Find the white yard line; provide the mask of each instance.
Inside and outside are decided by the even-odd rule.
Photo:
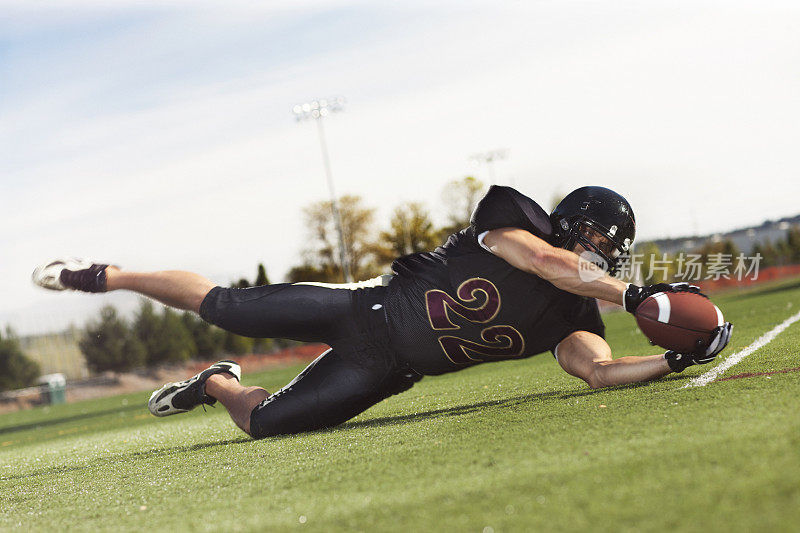
[[[690,380],[683,388],[700,386],[704,386],[711,382],[724,372],[751,354],[769,343],[782,332],[794,323],[800,320],[800,311],[754,341],[754,342],[743,349],[730,355],[717,366],[705,373]]]

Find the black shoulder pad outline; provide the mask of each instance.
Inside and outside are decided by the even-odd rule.
[[[503,227],[517,227],[524,229],[545,240],[549,240],[553,233],[549,215],[535,201],[509,186],[492,185],[486,194],[478,203],[472,215],[470,223],[475,229],[476,234]]]

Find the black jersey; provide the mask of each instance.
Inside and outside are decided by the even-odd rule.
[[[478,204],[472,216],[470,226],[450,236],[444,244],[432,252],[412,254],[397,259],[391,266],[396,275],[389,284],[386,301],[386,314],[390,329],[391,342],[400,359],[418,373],[431,375],[449,372],[482,362],[529,357],[552,349],[573,331],[584,330],[603,336],[604,328],[595,300],[563,291],[537,276],[521,271],[482,247],[477,240],[483,232],[503,227],[520,227],[547,241],[551,239],[552,231],[549,216],[537,203],[510,187],[493,186]]]

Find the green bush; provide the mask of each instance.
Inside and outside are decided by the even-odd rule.
[[[21,349],[18,342],[9,331],[4,338],[0,335],[0,391],[17,389],[33,385],[40,374],[40,365],[25,355]]]
[[[180,315],[171,309],[165,308],[161,315],[157,314],[150,300],[142,299],[139,310],[134,321],[133,331],[145,348],[147,365],[152,366],[165,363],[186,361],[196,353],[197,349],[190,333],[187,329]]]
[[[242,355],[252,352],[254,344],[254,339],[237,335],[226,331],[224,338],[224,353],[231,355]]]
[[[225,336],[227,334],[222,330],[206,322],[193,313],[189,312],[184,312],[181,318],[184,325],[192,338],[196,349],[195,358],[203,360],[208,360],[218,358],[224,353]]]
[[[126,322],[118,316],[116,310],[109,305],[101,309],[99,320],[88,325],[84,334],[79,341],[79,346],[86,359],[88,367],[95,372],[110,371],[124,371],[143,366],[146,359],[145,348],[133,333]]]

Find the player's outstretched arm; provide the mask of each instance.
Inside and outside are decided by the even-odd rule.
[[[693,352],[682,354],[674,351],[648,356],[630,356],[612,359],[610,347],[602,337],[586,331],[573,332],[559,343],[555,351],[558,362],[567,373],[582,379],[592,388],[598,388],[652,380],[663,376],[671,372],[681,372],[690,366],[710,363],[727,346],[733,328],[729,322],[715,329],[710,341],[706,344],[700,341]]]
[[[624,305],[624,296],[627,284],[608,275],[595,265],[585,261],[581,261],[578,255],[570,251],[554,247],[526,230],[511,227],[492,230],[485,235],[483,243],[493,253],[519,269],[536,275],[548,281],[560,289],[579,295],[597,298],[620,305]]]
[[[567,373],[582,379],[592,388],[598,388],[647,381],[662,377],[673,371],[664,353],[650,356],[630,356],[612,359],[610,347],[602,337],[586,331],[577,331],[565,338],[556,348],[557,361]]]

